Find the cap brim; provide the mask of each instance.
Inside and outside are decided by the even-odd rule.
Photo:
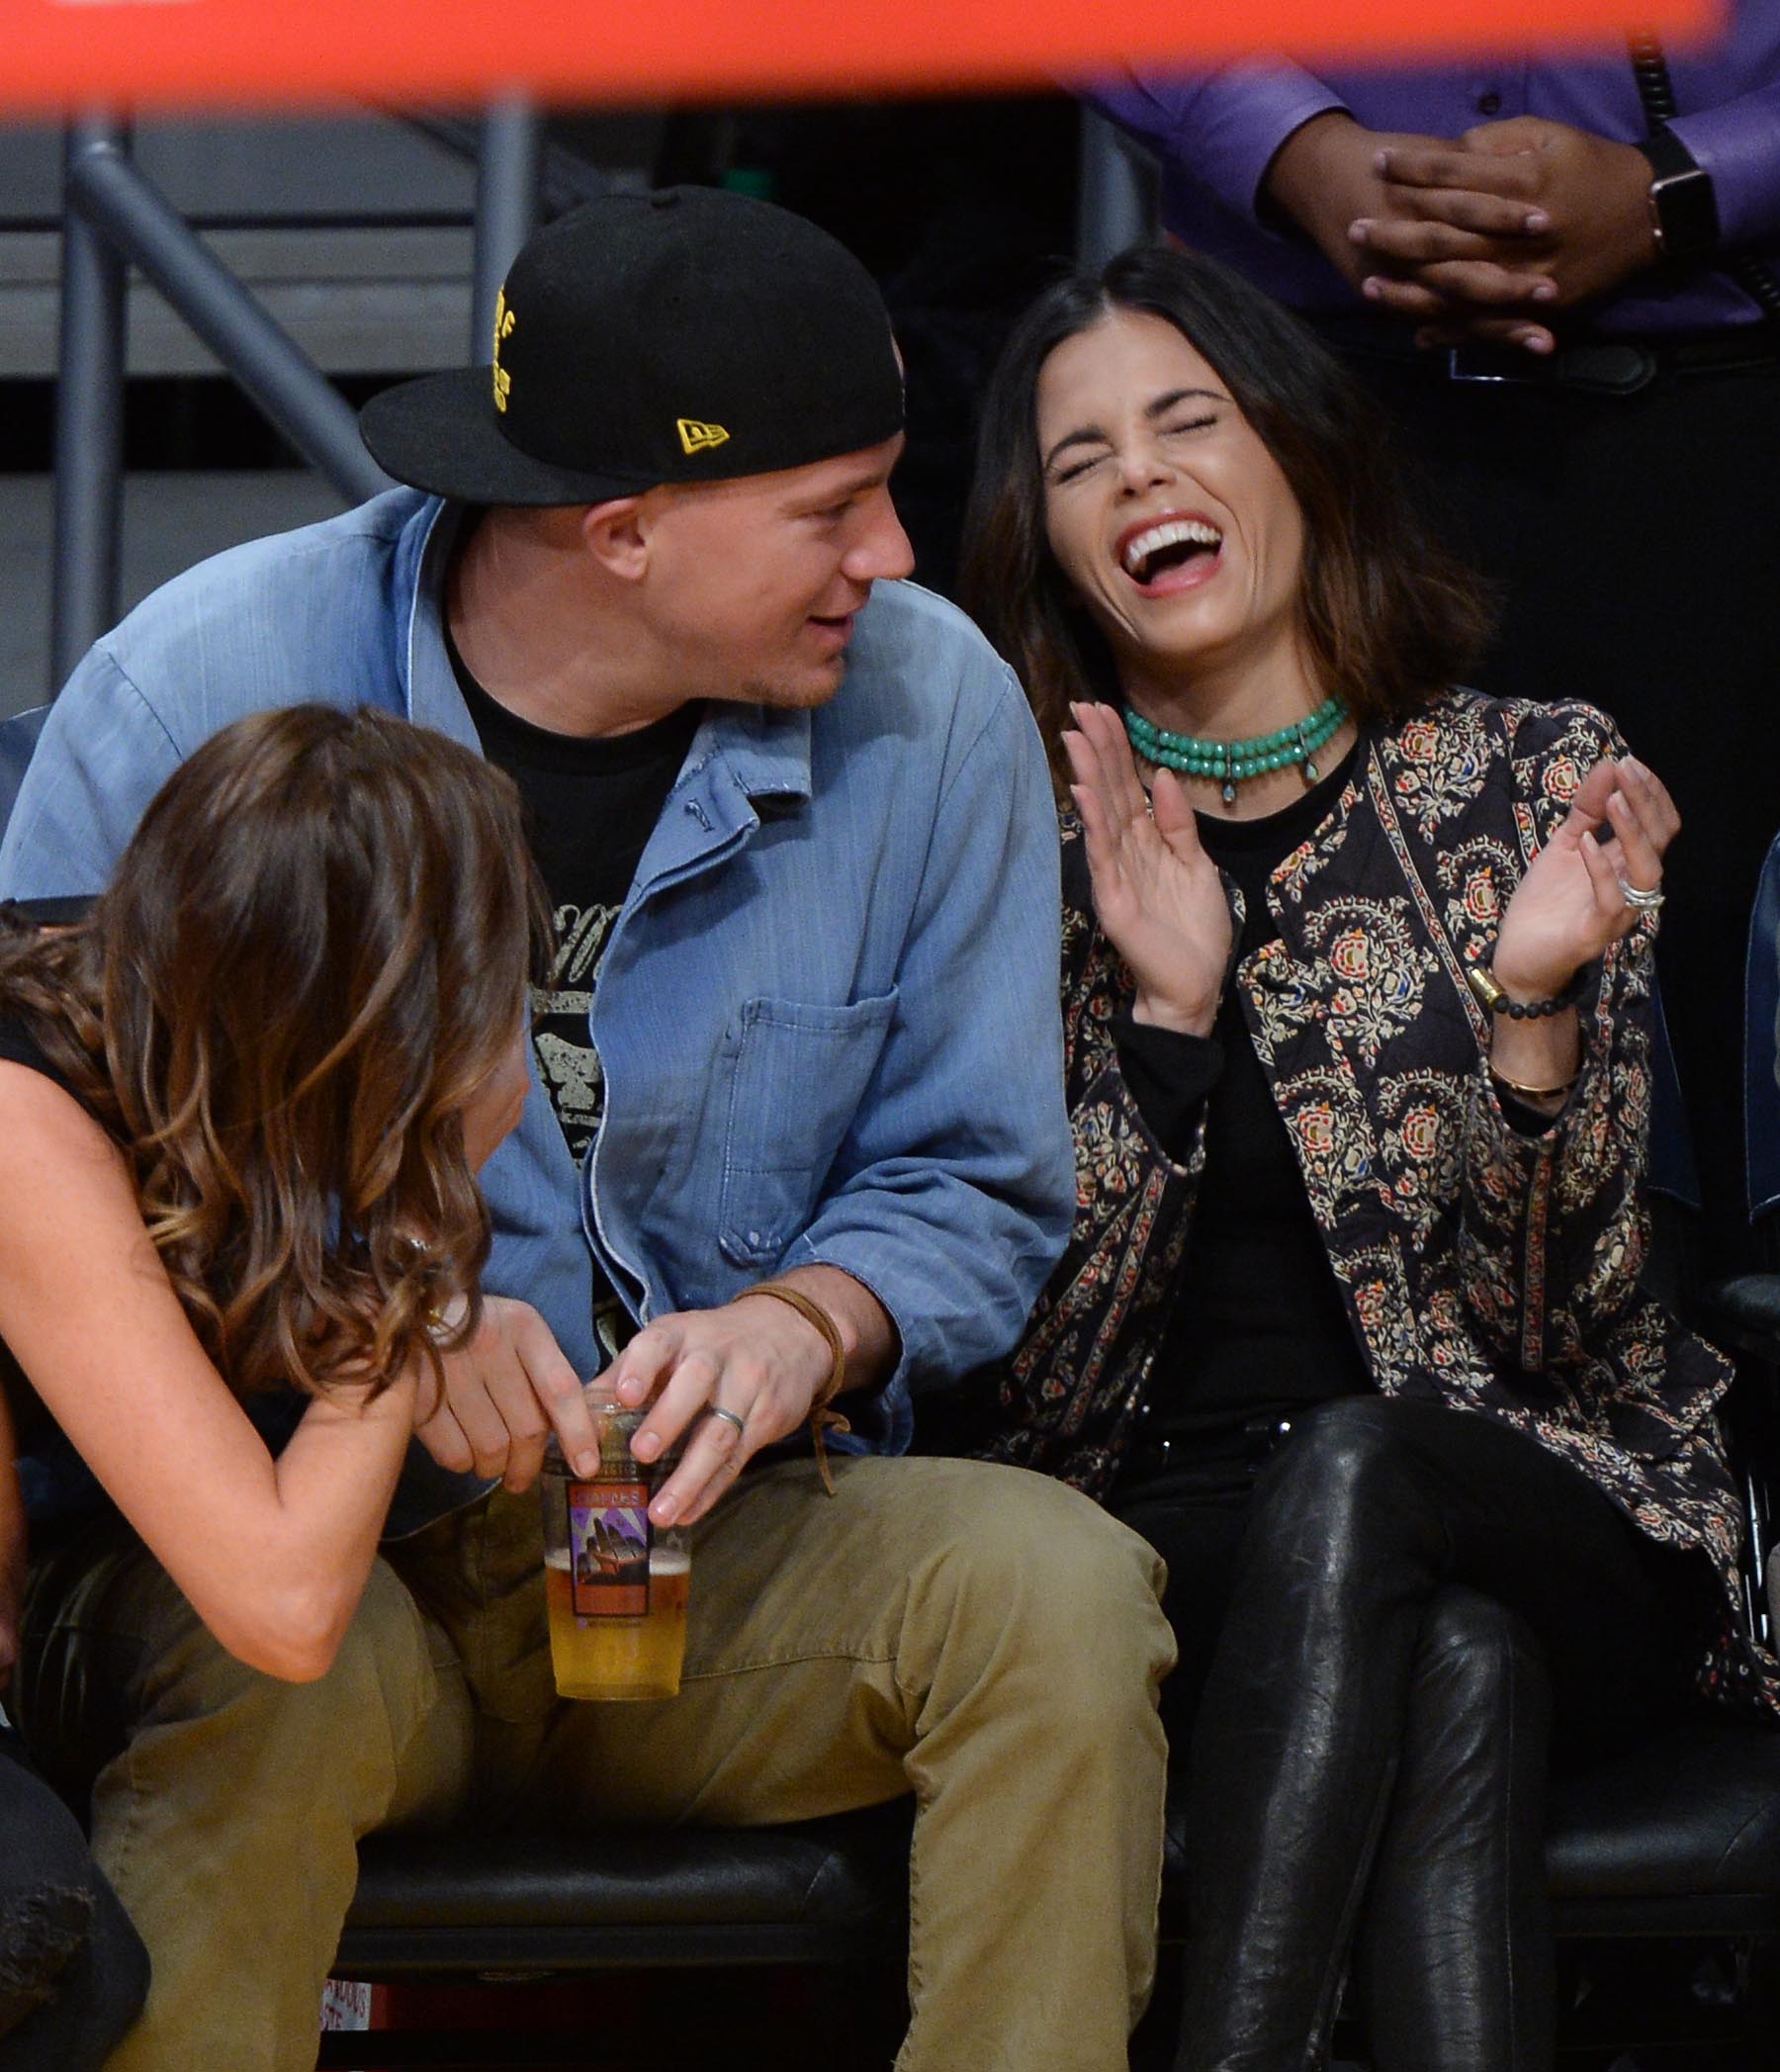
[[[540,506],[591,503],[634,495],[655,486],[638,478],[568,470],[525,454],[502,435],[490,405],[490,374],[485,367],[430,374],[384,390],[364,405],[358,419],[362,439],[375,460],[397,481],[448,498],[477,503]]]

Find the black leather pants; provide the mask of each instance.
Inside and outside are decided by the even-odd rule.
[[[1543,2072],[1553,2055],[1552,1946],[1544,1883],[1543,1813],[1549,1752],[1601,1754],[1652,1726],[1667,1705],[1682,1587],[1668,1574],[1682,1559],[1655,1551],[1583,1477],[1520,1434],[1441,1405],[1363,1397],[1327,1404],[1302,1420],[1256,1482],[1223,1575],[1212,1561],[1198,1587],[1178,1516],[1166,1531],[1147,1491],[1118,1508],[1177,1564],[1170,1587],[1187,1671],[1163,1697],[1177,1749],[1193,1714],[1185,1812],[1193,1879],[1180,2072],[1297,2072],[1319,2065],[1350,1956],[1377,2072]]]
[[[1551,1705],[1543,1652],[1527,1623],[1494,1597],[1449,1584],[1432,1598],[1412,1659],[1401,1746],[1369,1883],[1359,1909],[1352,1967],[1374,2064],[1381,2072],[1538,2072],[1552,2063],[1556,2013],[1554,1949],[1543,1847]]]

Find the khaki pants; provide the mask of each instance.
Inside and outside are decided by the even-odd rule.
[[[94,1848],[149,1947],[154,1978],[144,2018],[111,2062],[113,2072],[311,2072],[320,1990],[355,1884],[357,1837],[376,1828],[547,1814],[552,1824],[756,1825],[827,1814],[915,1794],[909,2029],[901,2072],[1115,2072],[1151,1982],[1161,1853],[1164,1752],[1154,1696],[1174,1651],[1157,1603],[1159,1564],[1147,1545],[1070,1489],[1025,1472],[966,1462],[854,1460],[839,1464],[840,1497],[828,1500],[807,1462],[751,1475],[696,1531],[685,1680],[674,1701],[587,1706],[556,1700],[550,1679],[536,1497],[494,1496],[387,1551],[332,1669],[312,1685],[286,1685],[239,1666],[213,1642],[169,1580],[125,1530],[49,1557],[34,1571],[17,1695],[28,1735],[65,1776],[94,1778]]]

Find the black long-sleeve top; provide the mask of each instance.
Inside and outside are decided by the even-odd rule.
[[[1246,1424],[1291,1418],[1316,1401],[1371,1391],[1372,1380],[1347,1315],[1292,1146],[1254,1046],[1237,985],[1226,983],[1211,1036],[1202,1038],[1135,1023],[1124,1013],[1113,1024],[1120,1067],[1150,1128],[1170,1154],[1185,1158],[1204,1112],[1205,1163],[1177,1306],[1152,1367],[1148,1430],[1191,1440],[1197,1457],[1241,1451]],[[1266,895],[1270,874],[1316,830],[1353,772],[1352,751],[1337,768],[1275,815],[1235,822],[1202,812],[1195,817],[1204,851],[1241,892],[1246,918],[1230,969],[1279,935]]]

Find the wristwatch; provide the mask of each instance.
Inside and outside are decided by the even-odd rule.
[[[1650,221],[1659,263],[1687,266],[1708,259],[1718,251],[1720,231],[1712,175],[1697,163],[1685,143],[1664,124],[1636,145],[1650,163],[1653,177],[1648,193]]]

